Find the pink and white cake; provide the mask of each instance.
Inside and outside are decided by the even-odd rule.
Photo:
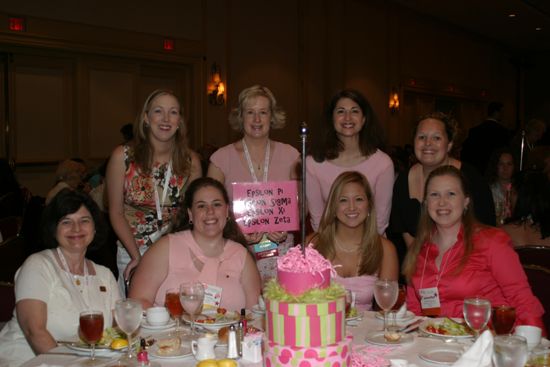
[[[266,334],[268,339],[265,356],[265,367],[283,366],[306,367],[310,366],[345,367],[351,366],[351,337],[345,336],[345,291],[341,286],[330,281],[333,270],[331,263],[311,247],[306,248],[305,258],[298,246],[291,249],[283,256],[278,259],[277,266],[278,279],[269,282],[264,291],[266,302]]]

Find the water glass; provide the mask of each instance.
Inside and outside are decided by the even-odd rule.
[[[128,343],[127,356],[121,360],[125,360],[129,364],[136,364],[131,360],[133,359],[132,348],[132,335],[140,326],[143,311],[141,302],[133,299],[122,299],[115,302],[115,311],[114,315],[119,329],[127,335]]]
[[[528,351],[527,342],[524,337],[515,335],[497,335],[494,339],[494,344],[493,363],[495,367],[523,367],[527,361],[528,357]]]
[[[387,326],[387,313],[393,306],[397,300],[398,294],[398,285],[397,281],[393,280],[383,279],[378,279],[375,283],[374,292],[374,296],[377,303],[383,312],[384,320],[384,330],[385,334],[388,331]]]
[[[202,310],[205,290],[203,284],[199,282],[190,282],[188,283],[184,283],[180,285],[180,301],[183,308],[185,312],[189,314],[191,322],[191,337],[196,337],[195,326],[195,320]]]
[[[463,312],[464,318],[469,327],[474,331],[475,336],[476,340],[480,333],[486,326],[490,318],[491,312],[491,305],[490,301],[480,298],[476,297],[474,298],[468,298],[464,300],[463,308]]]

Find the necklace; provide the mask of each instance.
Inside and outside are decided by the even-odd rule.
[[[334,240],[335,246],[340,250],[346,253],[352,253],[357,252],[360,248],[360,246],[357,246],[353,249],[349,249],[341,245],[337,238],[335,236]]]
[[[77,287],[81,285],[81,284],[80,280],[76,274],[72,274],[70,271],[68,264],[62,252],[58,246],[57,248],[57,252],[59,257],[61,261],[63,270],[66,271],[66,272],[69,277],[69,281],[70,280],[70,276],[71,274]],[[84,267],[83,265],[85,282],[88,283],[88,279],[89,273],[86,261],[84,258]]]

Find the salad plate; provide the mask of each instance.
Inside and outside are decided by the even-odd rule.
[[[211,312],[203,312],[202,314],[198,315],[195,321],[195,325],[203,328],[210,331],[217,331],[221,328],[229,325],[239,321],[241,315],[236,312],[228,311],[224,313],[220,313],[214,310]],[[183,318],[184,322],[190,323],[191,321],[190,316],[184,313]]]
[[[428,319],[422,322],[419,327],[419,330],[424,333],[433,336],[445,338],[449,338],[450,337],[458,339],[464,339],[473,337],[472,333],[468,326],[464,323],[462,319],[437,318],[435,319]]]
[[[145,329],[152,330],[163,330],[171,328],[175,326],[176,324],[175,320],[171,319],[164,325],[152,325],[148,323],[146,319],[143,319],[141,323],[141,327]]]

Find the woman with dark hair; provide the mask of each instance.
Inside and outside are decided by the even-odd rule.
[[[461,171],[452,166],[444,165],[432,171],[426,181],[420,219],[417,234],[407,254],[404,264],[404,273],[408,281],[407,294],[407,307],[416,314],[452,317],[463,317],[463,299],[476,296],[487,299],[494,305],[508,305],[516,308],[516,325],[531,325],[543,327],[542,318],[544,310],[538,299],[533,295],[518,256],[510,245],[510,237],[502,230],[477,223],[472,211],[473,199]]]
[[[112,324],[112,312],[115,303],[120,297],[116,281],[110,270],[85,258],[86,250],[92,246],[101,245],[106,237],[107,229],[101,212],[95,203],[88,195],[64,188],[52,200],[43,213],[43,228],[44,243],[50,248],[30,256],[19,269],[15,277],[16,308],[14,316],[0,332],[0,362],[7,362],[7,366],[17,366],[38,354],[43,353],[57,346],[56,340],[72,340],[78,332],[80,312],[91,309],[102,311],[107,328]]]
[[[495,205],[496,225],[502,225],[512,214],[517,196],[513,183],[513,178],[516,171],[515,167],[513,154],[511,149],[507,147],[502,147],[491,154],[487,168],[487,178],[492,194],[493,200]]]
[[[339,175],[332,185],[318,231],[311,240],[315,247],[323,256],[331,261],[337,273],[335,281],[341,284],[348,290],[355,292],[357,309],[361,310],[371,310],[375,281],[379,278],[397,280],[398,274],[398,263],[396,251],[392,243],[377,233],[376,224],[376,213],[373,201],[373,195],[367,180],[362,174],[356,171],[348,171]]]
[[[128,280],[134,268],[138,265],[142,255],[152,243],[170,231],[172,223],[171,218],[175,216],[180,208],[187,185],[196,178],[201,176],[200,159],[188,146],[186,129],[180,104],[173,92],[163,89],[152,92],[147,98],[134,124],[134,140],[127,144],[118,146],[112,154],[107,167],[106,181],[108,192],[110,219],[114,230],[119,239],[118,244],[117,263],[119,271],[119,286],[122,292],[125,288],[124,281]]]
[[[377,229],[379,234],[383,234],[387,228],[390,214],[394,176],[393,164],[391,158],[385,153],[380,150],[383,145],[382,132],[369,103],[360,92],[350,89],[346,89],[339,92],[332,98],[325,111],[324,141],[320,144],[315,145],[312,155],[306,158],[307,177],[307,202],[312,226],[314,230],[318,229],[320,221],[332,184],[337,176],[343,172],[352,170],[360,172],[367,178],[374,195],[373,202],[377,212]]]
[[[390,228],[388,232],[389,237],[396,246],[402,258],[414,240],[417,233],[417,229],[426,180],[430,173],[439,167],[449,165],[459,169],[464,175],[471,191],[476,205],[473,209],[476,217],[480,222],[490,225],[495,225],[495,211],[491,193],[488,185],[473,167],[451,156],[450,153],[454,145],[454,139],[457,134],[457,122],[450,116],[441,112],[433,112],[418,119],[414,132],[414,152],[418,162],[412,166],[406,171],[399,174],[393,187],[393,198]]]
[[[518,195],[514,211],[508,222],[501,227],[510,235],[514,246],[535,245],[550,246],[550,182],[547,177],[543,172],[535,171],[528,171],[523,173],[519,180]]]
[[[221,302],[220,306],[233,311],[238,311],[242,308],[250,308],[257,303],[260,292],[260,277],[253,259],[243,244],[244,239],[229,208],[228,196],[223,185],[217,180],[206,177],[193,181],[187,189],[179,231],[164,237],[154,244],[144,256],[132,280],[129,297],[140,300],[145,308],[155,305],[164,305],[166,289],[177,287],[185,281],[197,281],[220,289]]]

